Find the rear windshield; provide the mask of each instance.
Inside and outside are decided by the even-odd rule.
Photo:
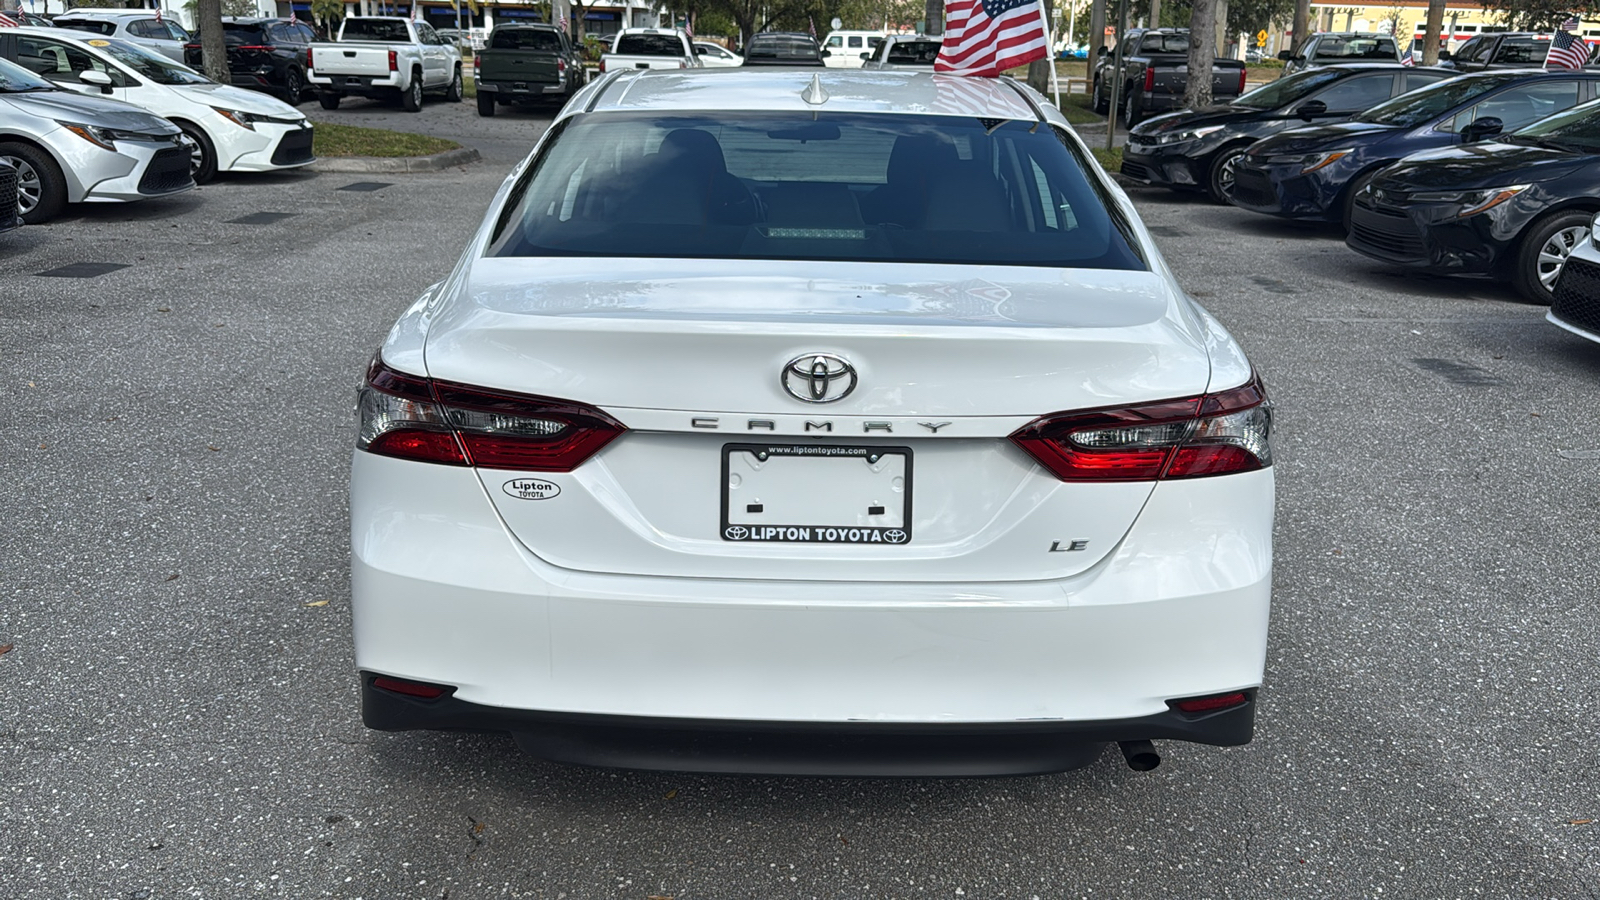
[[[346,19],[339,39],[346,41],[363,41],[409,43],[411,39],[405,22],[375,19]]]
[[[110,36],[116,33],[117,27],[116,22],[91,20],[56,19],[52,24],[56,27],[60,27]]]
[[[262,28],[258,25],[243,25],[223,22],[225,44],[230,45],[261,45],[266,43]]]
[[[809,38],[797,36],[755,36],[747,47],[746,58],[782,58],[815,59],[820,58],[820,46]]]
[[[1461,104],[1466,103],[1507,83],[1528,77],[1523,73],[1509,73],[1450,79],[1400,96],[1353,117],[1353,121],[1390,125],[1406,128],[1421,124]]]
[[[561,51],[560,38],[555,32],[537,29],[521,28],[504,28],[493,31],[490,40],[490,49],[507,50]]]
[[[1352,73],[1336,68],[1319,68],[1301,72],[1269,82],[1242,95],[1232,101],[1232,105],[1261,110],[1278,109]]]
[[[684,57],[685,53],[683,43],[676,35],[646,34],[626,34],[619,37],[614,52],[619,55]]]
[[[753,113],[710,116],[632,112],[592,114],[572,121],[551,141],[516,186],[496,227],[488,256],[575,256],[882,261],[1144,269],[1121,215],[1110,212],[1109,196],[1085,171],[1089,163],[1061,132],[1035,123],[946,116],[845,113]]]
[[[1190,42],[1188,34],[1151,34],[1145,36],[1139,46],[1139,53],[1188,53],[1190,46]]]
[[[902,41],[893,43],[889,46],[887,62],[891,64],[924,65],[932,65],[940,52],[941,43],[937,41]]]
[[[1353,61],[1357,60],[1394,61],[1398,59],[1398,50],[1395,41],[1388,37],[1375,38],[1369,37],[1327,37],[1318,43],[1314,58],[1319,61]]]

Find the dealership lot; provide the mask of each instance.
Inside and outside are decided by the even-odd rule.
[[[0,608],[0,671],[0,880],[15,897],[767,897],[1122,897],[1581,896],[1599,881],[1600,780],[1592,710],[1600,445],[1600,348],[1557,330],[1500,284],[1404,276],[1351,253],[1336,236],[1154,189],[1131,191],[1183,285],[1234,330],[1278,402],[1278,565],[1273,628],[1256,742],[1235,750],[1166,743],[1160,770],[1135,774],[1110,750],[1093,766],[1060,776],[988,781],[848,781],[633,774],[563,767],[520,755],[506,736],[368,733],[358,719],[349,629],[345,478],[353,432],[350,402],[363,365],[397,313],[450,267],[505,172],[548,120],[514,113],[480,121],[466,105],[430,104],[420,116],[354,101],[320,120],[435,131],[478,147],[486,162],[439,174],[234,176],[169,201],[76,210],[58,223],[0,237],[0,363],[11,400],[0,436],[11,494],[0,551],[8,601]],[[39,274],[90,262],[121,267],[87,279]]]

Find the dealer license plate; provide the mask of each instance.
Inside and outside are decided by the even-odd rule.
[[[911,539],[912,450],[907,447],[879,447],[742,443],[723,445],[721,531],[724,540],[739,542],[783,542],[899,545]]]

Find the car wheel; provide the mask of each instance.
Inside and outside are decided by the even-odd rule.
[[[402,105],[406,112],[419,112],[423,105],[423,93],[422,76],[420,72],[413,70],[411,77],[411,81],[409,86],[402,95]]]
[[[491,92],[486,92],[481,90],[476,97],[477,101],[478,115],[485,117],[491,117],[495,115],[496,110],[495,95]]]
[[[1244,155],[1246,148],[1242,146],[1231,146],[1219,151],[1214,158],[1209,170],[1208,185],[1209,194],[1216,202],[1225,204],[1233,186],[1237,162]]]
[[[1095,112],[1103,115],[1109,111],[1109,104],[1104,95],[1101,79],[1097,78],[1093,81],[1092,98],[1092,105]]]
[[[0,143],[0,158],[17,169],[18,213],[27,224],[38,224],[46,222],[60,214],[66,202],[66,183],[60,168],[49,154],[33,146],[20,143]]]
[[[301,102],[301,98],[304,90],[304,81],[297,69],[291,68],[285,73],[284,88],[285,101],[292,105],[297,105]]]
[[[341,98],[338,94],[319,92],[318,97],[319,102],[322,108],[326,110],[335,110],[339,107]]]
[[[1531,303],[1547,305],[1552,302],[1556,281],[1570,253],[1586,234],[1592,213],[1573,210],[1569,210],[1550,215],[1536,222],[1526,230],[1518,251],[1513,282],[1520,294]]]
[[[1376,175],[1376,169],[1361,174],[1351,180],[1346,189],[1342,202],[1342,211],[1341,222],[1344,232],[1348,235],[1352,226],[1353,211],[1356,198]]]
[[[1125,126],[1130,129],[1144,119],[1140,96],[1136,91],[1129,89],[1124,97],[1123,114],[1123,121]]]
[[[450,102],[457,103],[462,102],[464,95],[463,79],[461,70],[458,66],[454,71],[451,83],[446,94],[446,99]]]
[[[203,131],[196,126],[185,122],[176,122],[183,133],[182,142],[190,150],[191,172],[196,184],[203,184],[212,180],[217,173],[217,157],[213,144]]]

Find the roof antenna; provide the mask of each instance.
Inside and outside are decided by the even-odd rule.
[[[808,104],[819,105],[827,101],[829,96],[822,86],[820,80],[820,74],[814,74],[812,82],[801,94],[802,100]]]

